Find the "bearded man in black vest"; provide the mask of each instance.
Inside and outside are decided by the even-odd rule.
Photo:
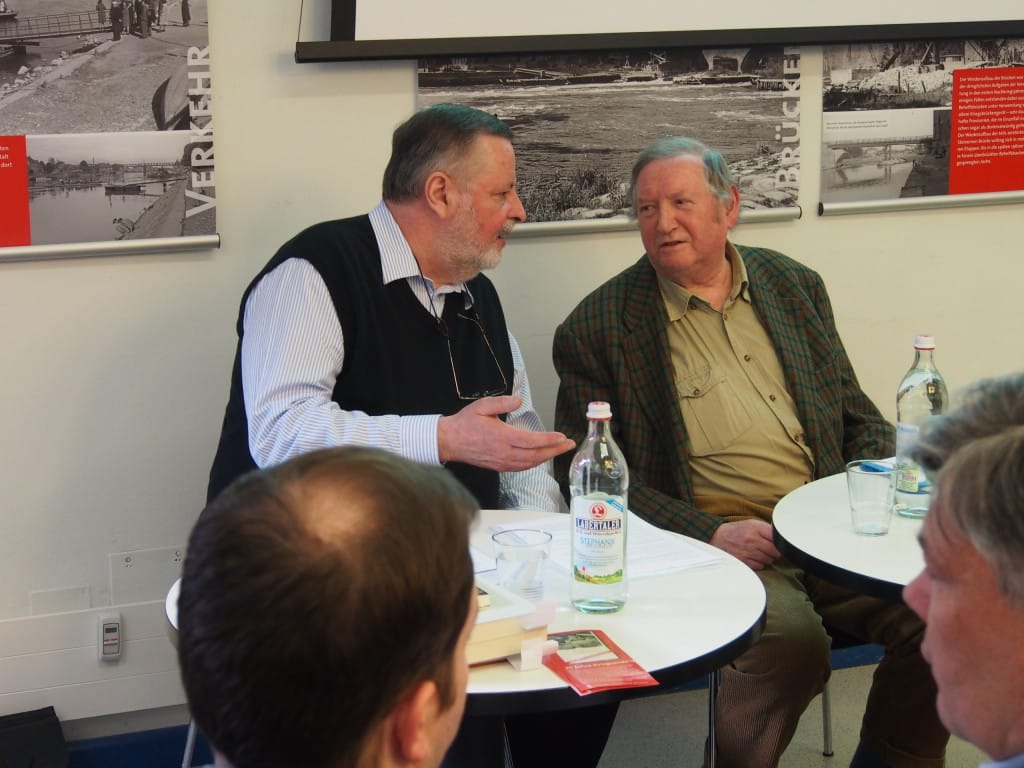
[[[516,193],[515,159],[509,127],[491,115],[461,105],[438,105],[417,113],[394,132],[392,156],[384,174],[383,199],[369,214],[316,224],[284,244],[244,292],[237,327],[239,339],[226,415],[208,490],[210,500],[237,476],[253,468],[273,465],[314,449],[349,444],[381,447],[423,463],[444,464],[476,497],[482,508],[565,509],[547,460],[574,447],[561,433],[545,432],[531,402],[523,361],[516,341],[508,332],[499,298],[490,280],[479,272],[499,264],[507,235],[526,214]]]
[[[500,301],[491,281],[480,273],[499,264],[508,233],[527,216],[516,191],[515,157],[510,128],[492,115],[461,105],[441,104],[419,111],[395,130],[383,184],[383,199],[369,214],[315,224],[284,244],[244,291],[237,323],[238,342],[228,403],[207,493],[210,501],[236,477],[254,468],[274,465],[311,450],[340,445],[375,446],[427,464],[444,464],[473,494],[482,508],[522,508],[556,512],[566,509],[549,461],[576,445],[562,433],[545,431],[532,403],[522,355],[505,322]],[[614,715],[614,707],[520,716],[505,721],[515,763],[533,768],[596,766]],[[456,742],[456,751],[495,743],[493,721],[469,718]],[[564,739],[581,727],[600,738]],[[449,761],[467,765],[479,760],[479,754]],[[572,746],[562,754],[556,744]]]

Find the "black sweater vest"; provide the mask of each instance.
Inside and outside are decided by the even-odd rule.
[[[250,293],[262,277],[288,258],[304,258],[319,272],[330,294],[343,331],[345,351],[343,367],[338,374],[332,399],[345,411],[363,411],[370,415],[452,414],[483,393],[511,394],[514,375],[508,333],[499,299],[491,281],[481,274],[467,283],[475,304],[466,311],[461,293],[448,298],[441,318],[436,318],[420,304],[404,279],[384,285],[378,247],[367,215],[322,223],[305,230],[283,246],[246,289],[241,302],[237,325],[239,341],[234,363],[230,395],[217,452],[210,475],[207,500],[211,500],[237,476],[256,467],[248,448],[248,429],[241,384],[240,356],[244,307]],[[498,472],[453,462],[446,466],[476,497],[482,508],[500,507]]]

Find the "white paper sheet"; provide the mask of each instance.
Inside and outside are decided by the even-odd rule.
[[[717,553],[695,545],[685,538],[654,526],[630,512],[627,525],[627,566],[629,579],[637,579],[706,566],[719,562],[721,558]],[[570,571],[570,531],[567,517],[564,525],[552,526],[550,517],[495,526],[492,531],[516,528],[533,528],[549,531],[552,535],[551,565],[567,575]],[[474,567],[479,571],[495,568],[494,560],[478,550],[473,550]]]

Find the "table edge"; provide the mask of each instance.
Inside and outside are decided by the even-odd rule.
[[[791,562],[818,577],[842,587],[870,596],[882,599],[892,603],[903,604],[903,584],[851,571],[818,558],[808,553],[789,542],[776,527],[772,524],[773,540],[780,553]]]
[[[573,709],[671,693],[702,676],[708,674],[735,659],[760,639],[766,616],[766,606],[758,618],[743,632],[730,642],[703,655],[674,665],[651,671],[651,675],[660,683],[656,686],[617,689],[581,696],[566,685],[556,688],[521,691],[479,692],[468,694],[465,711],[468,716],[504,716],[531,712]]]

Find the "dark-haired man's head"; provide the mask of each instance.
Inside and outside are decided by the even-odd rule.
[[[240,478],[203,511],[190,536],[179,598],[179,660],[192,714],[200,729],[235,768],[280,768],[283,764],[316,768],[439,764],[458,728],[464,704],[467,673],[465,648],[476,611],[467,530],[478,509],[471,495],[444,469],[417,464],[378,449],[345,447],[318,451]]]

